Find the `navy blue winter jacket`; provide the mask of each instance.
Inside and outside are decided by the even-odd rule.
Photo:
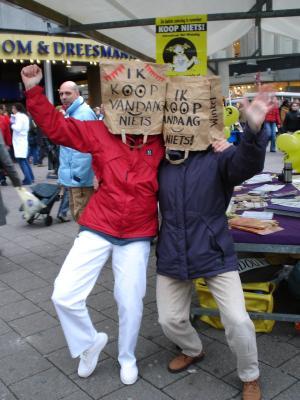
[[[235,186],[263,170],[267,141],[267,136],[264,129],[255,135],[246,127],[241,142],[237,147],[233,146],[220,153],[215,153],[210,147],[207,151],[190,152],[187,160],[178,165],[170,164],[166,159],[162,163],[159,174],[159,201],[162,220],[157,248],[157,273],[182,280],[194,279],[200,277],[209,277],[237,269],[237,260],[231,235],[228,230],[228,225],[225,213]]]

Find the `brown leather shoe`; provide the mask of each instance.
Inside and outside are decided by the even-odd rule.
[[[245,400],[261,400],[262,398],[260,387],[258,380],[253,380],[255,381],[245,382],[244,381],[243,390],[243,394],[242,399]]]
[[[168,368],[169,372],[174,373],[178,373],[187,369],[190,365],[198,362],[202,360],[204,356],[204,352],[203,351],[197,356],[193,357],[186,355],[182,353],[171,360],[168,366]]]

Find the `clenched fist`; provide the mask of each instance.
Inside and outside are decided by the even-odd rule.
[[[38,85],[41,80],[43,76],[41,68],[38,65],[34,64],[35,65],[30,65],[23,68],[22,68],[21,72],[21,76],[26,90],[28,90],[37,85]]]

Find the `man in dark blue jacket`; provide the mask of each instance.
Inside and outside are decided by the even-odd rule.
[[[182,353],[171,361],[168,367],[169,371],[174,373],[182,371],[203,358],[204,354],[201,341],[198,334],[191,324],[189,319],[193,282],[194,278],[204,277],[218,305],[228,344],[237,357],[237,368],[239,377],[244,383],[243,400],[261,400],[261,395],[258,380],[259,374],[255,330],[246,310],[242,288],[237,268],[237,260],[225,213],[235,186],[263,170],[267,137],[265,131],[261,129],[266,112],[271,108],[272,101],[267,93],[263,92],[250,104],[246,103],[245,107],[248,123],[239,146],[231,146],[223,152],[213,152],[210,146],[206,151],[193,151],[183,163],[175,165],[166,160],[162,164],[159,176],[159,201],[162,221],[157,250],[158,262],[157,297],[159,321],[167,337],[182,349]],[[180,152],[172,150],[169,154],[170,159],[178,158]]]

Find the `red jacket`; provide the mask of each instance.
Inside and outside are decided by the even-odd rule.
[[[274,107],[266,114],[265,118],[265,122],[274,122],[279,126],[281,125],[281,121],[278,107]]]
[[[42,93],[42,87],[36,86],[26,92],[28,110],[39,127],[54,143],[70,147],[82,152],[91,153],[93,158],[93,169],[99,182],[99,188],[91,198],[79,220],[79,224],[104,233],[120,238],[148,237],[156,235],[158,226],[157,215],[157,194],[158,188],[157,173],[160,162],[164,155],[163,139],[161,135],[149,136],[146,144],[140,148],[132,149],[122,142],[120,135],[114,135],[110,133],[102,121],[81,121],[71,118],[65,119],[62,114],[53,107]]]
[[[0,129],[2,132],[3,137],[5,145],[7,146],[11,146],[12,144],[12,137],[10,129],[10,122],[8,117],[4,115],[0,115]]]

